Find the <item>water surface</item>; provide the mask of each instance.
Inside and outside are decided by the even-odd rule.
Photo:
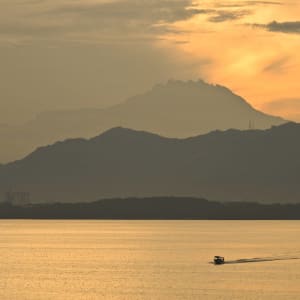
[[[81,299],[219,299],[300,299],[300,221],[45,221],[1,220],[0,225],[0,299],[6,300]],[[210,263],[213,255],[224,255],[228,263],[221,266],[216,266]]]

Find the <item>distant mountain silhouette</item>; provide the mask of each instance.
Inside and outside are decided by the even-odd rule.
[[[300,124],[288,123],[271,129],[242,131],[238,130],[218,131],[186,139],[176,139],[166,138],[150,133],[121,128],[114,128],[92,139],[72,139],[49,146],[39,148],[24,159],[0,166],[0,194],[8,191],[31,192],[32,201],[41,202],[93,201],[100,198],[123,197],[138,197],[166,195],[171,196],[196,196],[219,201],[244,201],[267,202],[299,202],[300,198]]]
[[[224,130],[232,128],[241,130],[248,129],[249,125],[257,129],[265,129],[277,125],[287,122],[280,118],[267,115],[254,109],[243,99],[224,87],[217,85],[211,85],[200,80],[196,82],[169,81],[166,85],[158,85],[145,94],[136,96],[118,105],[105,109],[89,109],[74,111],[62,111],[41,113],[36,119],[21,126],[0,128],[0,138],[1,142],[0,155],[0,162],[8,162],[25,156],[39,146],[53,143],[58,140],[80,137],[90,138],[110,128],[119,126],[152,132],[168,137],[183,138],[206,133],[215,130]]]
[[[224,203],[213,202],[202,199],[183,197],[156,197],[154,198],[138,198],[116,199],[105,199],[90,203],[63,203],[26,205],[20,206],[4,203],[0,205],[0,219],[15,219],[19,218],[26,219],[122,219],[177,219],[181,220],[212,219],[227,219],[236,220],[244,219],[257,220],[261,219],[268,220],[300,220],[300,203],[296,204],[266,204],[234,202]],[[283,259],[283,258],[264,258],[242,259],[231,261],[227,261],[227,263],[243,263],[250,262],[267,261]]]

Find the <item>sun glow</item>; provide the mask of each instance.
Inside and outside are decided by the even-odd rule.
[[[273,21],[281,22],[296,21],[300,13],[300,5],[292,2],[286,3],[251,1],[228,1],[221,6],[219,1],[199,1],[192,9],[199,9],[200,13],[190,20],[178,22],[174,26],[177,32],[168,36],[169,41],[186,41],[175,45],[196,61],[201,60],[209,62],[199,66],[199,76],[205,77],[206,80],[228,86],[252,103],[256,107],[271,113],[266,103],[291,98],[299,98],[298,79],[300,75],[300,40],[299,32],[283,32],[268,30],[267,25]],[[285,117],[295,118],[295,114],[285,115]],[[280,115],[281,111],[279,108],[275,113]],[[294,110],[290,106],[289,111]]]

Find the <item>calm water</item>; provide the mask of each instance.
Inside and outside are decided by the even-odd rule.
[[[294,221],[77,221],[21,221],[9,220],[0,222],[0,300],[73,299],[207,299],[300,299],[300,259],[288,259],[300,257],[300,222]],[[224,255],[229,261],[246,258],[261,258],[265,257],[280,258],[285,260],[244,263],[234,263],[217,266],[208,263],[214,255]]]

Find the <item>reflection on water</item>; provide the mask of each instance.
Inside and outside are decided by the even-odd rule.
[[[1,220],[0,228],[0,300],[82,300],[107,299],[111,300],[162,299],[174,300],[185,299],[225,300],[246,299],[274,300],[299,299],[300,291],[300,256],[300,222],[296,221],[121,221],[27,221]],[[208,262],[217,254],[224,256],[227,261],[224,267],[213,267]]]

